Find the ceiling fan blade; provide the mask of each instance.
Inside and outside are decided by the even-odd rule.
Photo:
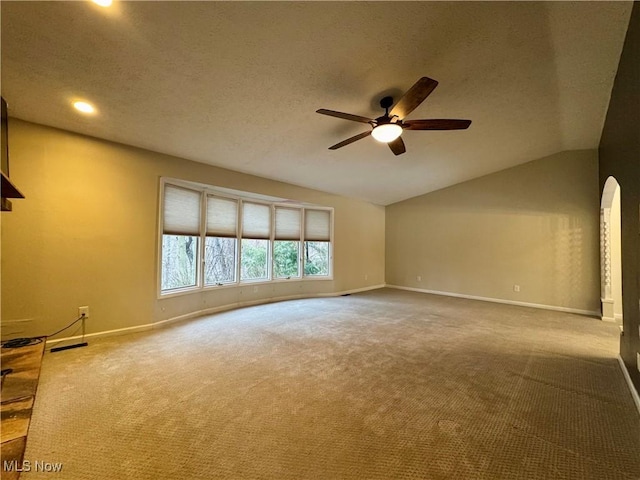
[[[396,156],[405,153],[406,151],[405,145],[401,137],[398,137],[398,138],[388,143],[389,146],[392,151]]]
[[[343,147],[356,141],[371,135],[371,131],[367,131],[349,138],[330,147],[328,148],[331,150],[335,150],[339,148]]]
[[[368,118],[356,115],[345,113],[324,109],[320,109],[315,112],[321,114],[335,117],[347,120],[355,121],[365,123],[369,123],[374,121]]]
[[[422,77],[409,89],[390,111],[391,116],[395,115],[402,119],[403,119],[425,100],[432,92],[438,84],[437,81],[427,77]]]
[[[411,130],[450,130],[467,129],[471,123],[471,120],[447,119],[423,119],[419,120],[409,120],[402,123],[404,129]]]

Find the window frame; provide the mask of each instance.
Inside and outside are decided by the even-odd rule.
[[[298,205],[285,204],[281,203],[274,203],[272,207],[272,225],[273,225],[270,242],[271,255],[272,281],[283,281],[300,280],[304,279],[302,251],[303,246],[304,218],[304,208]],[[297,275],[286,277],[275,277],[275,241],[293,241],[298,243],[298,260],[297,264],[298,270]],[[284,240],[276,239],[276,212],[277,208],[294,210],[298,210],[300,225],[300,238],[297,240]]]
[[[216,288],[227,286],[234,286],[239,282],[240,268],[239,270],[241,242],[239,241],[240,237],[242,214],[242,205],[238,198],[209,189],[205,189],[201,191],[202,204],[201,209],[202,216],[201,219],[201,229],[204,233],[201,236],[203,245],[201,253],[200,262],[202,271],[201,280],[203,289]],[[234,281],[230,282],[224,282],[220,284],[207,284],[205,279],[206,261],[206,254],[205,256],[208,220],[207,216],[208,204],[208,196],[218,197],[233,200],[237,202],[235,237],[234,266]],[[179,180],[171,179],[165,179],[164,184],[171,184]],[[162,210],[161,208],[161,219],[162,217]],[[167,295],[164,293],[163,298]]]
[[[162,296],[164,297],[185,292],[186,291],[192,291],[199,287],[198,283],[202,277],[200,270],[200,262],[198,262],[198,258],[195,259],[195,285],[191,285],[182,287],[178,287],[162,290],[162,252],[164,232],[161,232],[160,237],[159,254],[160,252],[159,260],[158,285],[159,291],[164,292]],[[199,255],[201,239],[201,236],[191,235],[181,235],[184,236],[189,236],[195,238],[199,248],[196,249],[196,256]]]
[[[157,240],[157,300],[193,293],[215,290],[277,283],[333,280],[334,220],[335,208],[326,206],[288,201],[270,201],[259,197],[257,193],[254,198],[249,191],[242,195],[235,195],[218,189],[214,186],[166,177],[160,177]],[[200,192],[201,197],[199,237],[196,263],[197,269],[195,286],[162,291],[162,253],[165,185],[185,188]],[[207,195],[211,195],[231,199],[238,202],[236,234],[235,269],[235,281],[209,285],[205,284],[205,257],[207,221]],[[267,248],[267,279],[241,280],[242,228],[243,202],[269,205],[270,215],[270,231]],[[298,263],[299,275],[295,277],[274,277],[275,213],[276,207],[300,209],[301,233],[298,243]],[[304,275],[305,218],[306,210],[324,210],[329,211],[328,275]]]
[[[266,279],[260,278],[256,279],[242,280],[241,276],[242,272],[242,240],[244,240],[244,227],[243,223],[238,224],[237,242],[239,246],[238,248],[237,283],[250,284],[254,285],[260,283],[266,283],[272,280],[273,267],[272,266],[272,245],[275,227],[274,220],[274,209],[272,203],[260,200],[238,198],[239,210],[243,211],[239,215],[239,220],[242,222],[244,213],[244,202],[251,204],[268,206],[269,210],[269,237],[265,239],[263,238],[259,239],[246,237],[247,240],[267,240],[266,251]]]

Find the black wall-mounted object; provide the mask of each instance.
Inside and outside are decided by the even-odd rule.
[[[8,135],[8,122],[7,105],[5,100],[0,97],[1,109],[1,158],[0,171],[9,178],[9,166]]]
[[[6,101],[0,96],[1,117],[0,126],[0,152],[1,156],[0,167],[1,180],[0,189],[0,211],[11,211],[12,206],[10,198],[24,198],[24,196],[10,180],[9,175],[9,155],[8,132],[8,114]]]

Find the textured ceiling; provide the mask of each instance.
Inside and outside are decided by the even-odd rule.
[[[628,2],[370,2],[117,2],[107,10],[88,2],[1,2],[2,92],[14,117],[308,187],[359,198],[384,205],[441,188],[563,150],[595,148],[598,144],[632,5]],[[327,147],[367,129],[365,125],[315,114],[319,107],[373,117],[381,115],[378,102],[384,93],[405,92],[421,75],[439,80],[439,87],[408,118],[465,118],[474,121],[468,130],[440,132],[404,131],[407,153],[397,157],[370,137],[333,152]],[[69,105],[78,97],[95,103],[99,113],[91,117],[80,116]]]

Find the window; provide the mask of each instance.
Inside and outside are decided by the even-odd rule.
[[[247,202],[243,202],[242,221],[241,275],[240,280],[264,280],[268,279],[268,259],[269,241],[271,229],[271,213],[269,205]]]
[[[301,226],[301,209],[297,208],[275,206],[275,226],[273,250],[273,265],[275,278],[286,278],[299,277]]]
[[[163,219],[161,289],[164,291],[197,286],[197,268],[200,216],[200,192],[195,191],[171,185],[166,185],[164,202]]]
[[[160,265],[160,293],[164,294],[252,282],[278,280],[331,278],[331,209],[273,202],[236,196],[199,185],[181,181],[172,182],[164,181],[161,212]]]
[[[162,287],[163,290],[179,289],[196,285],[197,278],[196,271],[196,265],[198,238],[193,236],[173,235],[163,235],[162,252],[163,250]]]
[[[305,231],[304,254],[304,274],[307,276],[329,276],[329,264],[330,228],[331,224],[330,219],[330,211],[324,210],[305,209]]]
[[[215,196],[207,194],[207,221],[205,245],[205,256],[204,277],[205,285],[218,285],[235,282],[236,278],[237,221],[238,211],[238,200]]]

